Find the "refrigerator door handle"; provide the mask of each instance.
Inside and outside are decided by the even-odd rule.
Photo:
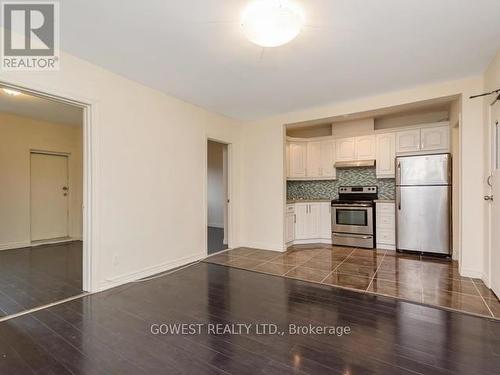
[[[401,190],[398,186],[396,189],[396,194],[398,210],[401,210]]]
[[[398,184],[398,186],[401,182],[401,161],[396,159],[396,184]]]

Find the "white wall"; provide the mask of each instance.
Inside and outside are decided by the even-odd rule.
[[[225,194],[224,190],[223,155],[225,145],[217,142],[209,141],[207,153],[208,160],[208,185],[207,189],[208,193],[208,226],[220,228],[224,228],[224,220]]]
[[[206,149],[207,137],[232,143],[233,171],[232,195],[234,199],[233,206],[237,211],[239,174],[240,130],[237,122],[161,93],[67,54],[62,54],[60,72],[0,72],[0,80],[59,95],[84,99],[93,102],[96,113],[92,131],[94,180],[94,237],[91,244],[95,252],[92,290],[103,289],[185,263],[204,256],[206,249]],[[237,238],[238,223],[234,217],[233,234]]]
[[[0,249],[7,249],[30,246],[30,150],[69,153],[69,184],[70,188],[69,221],[69,235],[75,239],[81,239],[82,231],[82,127],[56,124],[0,112],[0,178],[1,182],[0,195]]]
[[[484,178],[485,182],[483,185],[484,191],[484,195],[491,195],[491,188],[487,185],[486,180],[492,171],[493,165],[491,155],[493,137],[492,132],[493,126],[490,115],[491,103],[496,96],[492,95],[486,97],[482,100],[484,117],[484,147],[483,158],[485,166],[485,174]],[[500,88],[500,52],[498,52],[496,56],[492,61],[485,72],[484,77],[484,91],[491,91]],[[484,240],[487,247],[487,255],[484,259],[484,266],[485,280],[488,286],[489,284],[490,272],[490,267],[489,263],[490,259],[490,233],[492,229],[489,225],[490,221],[490,204],[485,201],[486,210],[485,208],[484,219],[487,224],[484,229]],[[495,106],[500,106],[498,102]]]
[[[319,107],[274,117],[244,125],[243,136],[242,178],[241,183],[242,190],[241,231],[240,235],[242,243],[277,250],[284,250],[283,226],[285,199],[284,175],[283,124],[303,121],[371,110],[436,98],[462,94],[461,103],[462,117],[461,138],[466,140],[462,146],[461,176],[462,180],[461,199],[462,214],[460,226],[462,232],[461,273],[479,278],[483,273],[484,245],[483,229],[484,225],[483,177],[484,173],[482,153],[478,152],[483,146],[483,110],[481,102],[469,100],[467,96],[483,91],[482,77],[472,77],[466,79],[423,86],[397,92]]]

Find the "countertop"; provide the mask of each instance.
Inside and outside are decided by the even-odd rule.
[[[331,202],[331,199],[297,199],[293,200],[287,200],[286,204],[303,203],[307,203],[324,202]]]
[[[395,200],[391,199],[378,199],[373,201],[376,203],[395,203]]]

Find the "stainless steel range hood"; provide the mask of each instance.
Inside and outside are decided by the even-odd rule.
[[[375,160],[371,159],[373,160],[366,160],[348,161],[336,162],[335,164],[335,168],[345,168],[366,167],[374,167],[375,165]]]

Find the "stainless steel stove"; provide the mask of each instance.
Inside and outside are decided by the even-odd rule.
[[[374,202],[378,197],[378,186],[362,186],[350,187],[344,186],[339,188],[339,199],[332,200],[331,204],[332,210],[332,241],[334,245],[370,248],[375,248],[375,217],[374,210],[375,206]]]

